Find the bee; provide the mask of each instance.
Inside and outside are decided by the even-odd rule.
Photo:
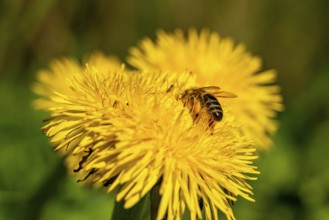
[[[205,87],[188,89],[182,94],[181,99],[184,105],[189,108],[192,115],[193,120],[196,124],[201,118],[204,112],[208,119],[208,127],[213,130],[215,123],[221,121],[223,117],[223,111],[222,107],[217,98],[233,98],[238,97],[234,94],[229,92],[223,91],[217,86],[209,86]]]

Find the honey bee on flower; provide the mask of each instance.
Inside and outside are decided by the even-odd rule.
[[[217,86],[206,86],[208,87],[194,88],[185,90],[181,98],[181,99],[184,104],[190,111],[192,115],[193,120],[196,124],[202,117],[203,112],[207,115],[209,128],[212,130],[217,122],[221,121],[223,117],[223,110],[221,105],[217,98],[233,98],[238,97],[234,94],[229,92],[223,91]]]

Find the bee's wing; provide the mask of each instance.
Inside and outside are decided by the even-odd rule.
[[[222,91],[220,87],[216,86],[207,86],[202,88],[203,90],[204,91],[208,93],[208,92],[212,94],[217,97],[226,98],[233,98],[238,97],[234,94],[229,92],[223,91]]]
[[[235,98],[238,96],[234,94],[229,92],[223,91],[218,91],[213,93],[216,97],[227,98]]]
[[[222,90],[219,88],[221,87],[215,86],[208,86],[200,88],[203,89],[205,91],[210,92],[214,92]]]

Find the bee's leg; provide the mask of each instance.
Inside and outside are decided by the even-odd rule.
[[[198,122],[200,118],[201,106],[199,102],[194,98],[191,101],[191,105],[192,107],[190,112],[191,112],[193,120],[194,123],[198,123]]]
[[[196,122],[199,117],[199,113],[196,113],[194,116],[193,121]]]
[[[166,93],[167,93],[171,92],[174,86],[175,85],[171,84],[166,91]]]
[[[215,126],[215,122],[216,124],[215,120],[211,119],[209,119],[208,126],[212,135],[213,135],[214,128]]]
[[[210,129],[214,128],[214,123],[215,125],[214,120],[210,119],[209,119],[208,125]]]

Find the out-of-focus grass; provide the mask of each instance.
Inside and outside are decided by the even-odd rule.
[[[276,68],[279,73],[279,81],[285,96],[286,111],[280,115],[280,129],[274,139],[275,146],[267,152],[262,152],[257,163],[261,172],[257,181],[253,182],[256,203],[251,203],[240,199],[234,207],[237,219],[320,219],[329,219],[329,172],[327,171],[329,150],[329,71],[328,4],[326,0],[299,2],[292,0],[242,2],[237,0],[229,1],[168,1],[158,2],[147,0],[125,2],[115,1],[103,1],[21,0],[2,0],[0,6],[0,219],[110,219],[114,202],[112,194],[106,194],[104,189],[92,189],[77,183],[73,177],[67,175],[61,159],[52,151],[47,138],[41,133],[42,121],[48,114],[33,109],[31,103],[35,97],[30,89],[36,71],[41,68],[45,68],[52,58],[60,56],[74,56],[79,59],[91,51],[100,50],[110,54],[115,52],[123,61],[129,48],[144,36],[154,37],[156,29],[172,30],[176,28],[205,27],[245,43],[251,51],[262,56],[265,62],[265,68]]]
[[[29,84],[23,83],[16,83],[9,81],[4,82],[0,82],[0,101],[1,111],[0,138],[1,142],[0,153],[0,219],[86,219],[105,219],[110,218],[114,201],[112,196],[107,194],[102,190],[91,189],[83,186],[75,182],[74,178],[68,177],[60,159],[52,150],[48,143],[48,140],[41,134],[42,119],[47,115],[31,108],[32,101],[35,96],[31,93]]]
[[[261,173],[258,180],[254,183],[256,203],[252,205],[248,204],[244,201],[236,206],[237,219],[329,219],[329,205],[328,201],[329,195],[329,171],[325,168],[329,166],[328,154],[329,148],[329,140],[328,136],[329,132],[329,105],[328,98],[325,94],[329,94],[329,87],[327,86],[329,82],[329,72],[326,68],[313,83],[290,104],[288,109],[281,116],[281,128],[274,138],[275,147],[269,152],[263,152],[257,164]]]

